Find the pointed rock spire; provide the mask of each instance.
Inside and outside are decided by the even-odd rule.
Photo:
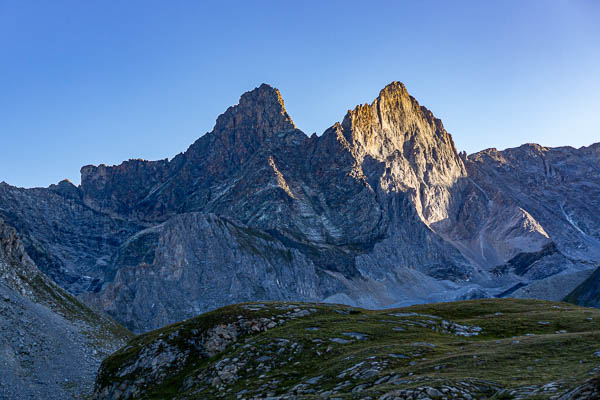
[[[381,164],[385,172],[376,178],[381,189],[386,192],[397,191],[404,192],[412,190],[417,211],[425,223],[431,223],[446,219],[448,215],[449,200],[449,191],[460,178],[466,176],[466,169],[456,150],[452,137],[444,128],[442,122],[412,97],[402,82],[393,82],[380,91],[379,96],[370,104],[360,105],[347,113],[339,129],[332,129],[328,135],[335,135],[337,141],[354,159],[351,175],[366,182],[370,179],[367,171],[363,167],[365,160],[375,160]]]
[[[225,134],[226,138],[233,144],[238,141],[246,142],[244,136],[251,136],[253,140],[261,141],[272,134],[291,130],[296,128],[292,119],[287,112],[280,91],[267,84],[263,84],[251,91],[244,93],[240,98],[238,105],[230,107],[221,115],[217,119],[213,132],[216,134]]]
[[[347,138],[363,147],[368,154],[376,158],[385,158],[397,151],[403,149],[405,142],[411,141],[416,137],[428,147],[433,146],[435,141],[455,151],[451,136],[446,132],[441,121],[433,116],[432,112],[420,105],[408,92],[403,83],[394,81],[381,90],[378,97],[370,104],[360,105],[347,113],[342,124],[346,132],[352,132],[352,136]]]

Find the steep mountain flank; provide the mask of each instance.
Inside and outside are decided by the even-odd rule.
[[[100,361],[118,348],[131,336],[126,330],[109,318],[91,310],[51,281],[37,269],[27,254],[15,230],[0,219],[0,366],[0,399],[44,398],[51,399],[79,398],[83,394],[89,392]]]
[[[510,199],[525,209],[543,228],[565,255],[580,259],[597,261],[600,253],[600,215],[596,212],[600,207],[600,143],[578,149],[569,147],[549,148],[533,144],[527,144],[517,148],[500,151],[489,149],[469,156],[467,164],[470,177],[488,193],[502,192],[503,196]]]
[[[600,308],[600,268],[598,268],[588,278],[565,297],[564,301],[583,306]]]
[[[159,185],[170,176],[170,165],[168,160],[153,161],[137,160],[128,160],[117,166],[109,167],[103,164],[96,167],[89,165],[81,168],[81,197],[85,204],[93,209],[120,218],[143,219],[144,215],[135,212],[135,206],[144,200],[148,193],[154,186]]]
[[[351,174],[359,179],[365,176],[363,165],[368,157],[381,164],[378,169],[379,188],[386,192],[410,192],[419,215],[428,225],[448,218],[448,206],[450,202],[449,189],[462,177],[467,175],[462,161],[458,156],[452,139],[443,127],[442,122],[410,96],[402,83],[394,82],[381,91],[378,98],[371,104],[357,107],[346,115],[337,134],[339,140],[353,155],[356,161]]]
[[[265,299],[301,299],[315,301],[341,289],[339,283],[317,271],[312,263],[299,250],[286,248],[280,241],[263,232],[212,214],[186,213],[172,218],[163,224],[140,232],[122,246],[121,266],[115,278],[101,294],[101,306],[111,314],[116,315],[135,331],[145,331],[196,315],[202,312],[241,300],[246,301],[258,298]]]
[[[600,143],[578,149],[569,147],[549,148],[533,144],[527,144],[520,147],[501,151],[490,149],[469,156],[466,163],[470,178],[491,198],[503,197],[504,201],[519,205],[527,214],[528,223],[524,225],[527,231],[538,234],[528,235],[529,241],[519,238],[523,253],[537,253],[544,255],[527,266],[527,274],[536,282],[515,292],[515,296],[536,297],[543,293],[549,298],[560,300],[572,290],[600,264],[600,221],[597,211],[600,206]],[[539,253],[551,240],[554,252]],[[537,250],[531,244],[531,237],[537,237],[541,247]],[[558,293],[552,288],[561,287]],[[548,285],[543,281],[547,278]]]
[[[277,139],[274,135],[296,130],[293,121],[286,111],[280,92],[264,83],[258,88],[241,96],[239,104],[230,108],[218,118],[213,130],[200,138],[184,153],[178,155],[169,162],[163,161],[154,162],[133,160],[114,167],[100,166],[86,166],[82,168],[82,189],[84,202],[92,208],[130,219],[154,221],[164,221],[167,217],[182,212],[203,210],[219,193],[218,188],[225,181],[231,181],[232,176],[240,172],[241,168],[264,142]]]

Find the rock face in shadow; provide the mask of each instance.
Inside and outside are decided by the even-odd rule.
[[[493,193],[500,191],[507,197],[519,204],[540,224],[562,252],[569,256],[597,261],[600,250],[600,216],[596,211],[600,205],[600,143],[578,149],[569,147],[549,148],[533,144],[527,144],[520,147],[499,152],[494,149],[489,149],[475,154],[468,157],[469,174],[483,187]]]
[[[489,149],[469,156],[466,164],[469,175],[488,196],[495,199],[501,196],[507,202],[518,205],[527,212],[527,222],[524,226],[526,232],[538,232],[538,239],[545,249],[552,241],[554,250],[527,267],[529,277],[536,282],[515,292],[516,297],[534,297],[543,292],[548,299],[561,300],[600,264],[600,219],[596,211],[600,205],[600,143],[576,149],[570,147],[548,148],[533,143],[499,152],[495,149]],[[530,246],[523,249],[523,253],[541,252]],[[521,234],[520,243],[527,243]],[[541,236],[547,237],[546,244]]]
[[[127,331],[109,318],[90,309],[55,284],[38,270],[26,252],[15,230],[0,219],[0,362],[0,399],[43,398],[50,399],[78,398],[91,391],[95,375],[102,359],[123,345],[131,336]]]
[[[579,285],[570,293],[565,297],[564,301],[570,302],[579,305],[589,307],[600,307],[600,269],[596,269],[584,282]]]
[[[170,161],[129,160],[118,166],[83,166],[81,187],[62,182],[47,189],[20,189],[0,184],[0,213],[20,231],[26,248],[41,269],[62,286],[103,309],[136,332],[155,328],[223,305],[248,300],[327,300],[365,307],[378,307],[509,294],[521,297],[562,298],[587,277],[600,259],[600,221],[596,212],[599,190],[599,144],[580,149],[565,148],[551,149],[531,144],[501,152],[491,149],[473,155],[459,154],[441,121],[409,95],[404,85],[396,81],[385,87],[372,103],[358,106],[322,134],[309,137],[295,127],[278,90],[264,84],[241,96],[239,103],[218,117],[215,128]],[[588,203],[579,196],[583,190],[593,197]]]
[[[29,189],[16,188],[5,183],[0,183],[0,217],[17,230],[28,254],[42,271],[62,287],[74,294],[100,290],[106,274],[111,268],[111,257],[118,249],[121,243],[144,226],[112,217],[87,207],[81,199],[81,189],[66,181],[45,189],[41,188]]]
[[[264,84],[258,88],[241,96],[239,104],[230,108],[217,119],[214,129],[199,139],[184,153],[179,154],[170,161],[155,161],[131,160],[118,166],[108,167],[104,165],[82,167],[81,186],[84,202],[92,208],[111,214],[137,220],[163,221],[170,216],[185,211],[195,211],[203,207],[215,194],[210,188],[220,182],[227,181],[243,167],[264,142],[279,140],[276,135],[296,130],[293,121],[286,111],[279,91]]]
[[[113,315],[118,315],[128,326],[137,331],[144,331],[209,310],[217,308],[220,304],[247,301],[258,298],[266,300],[283,299],[300,299],[315,301],[342,289],[338,282],[317,272],[313,263],[299,250],[287,248],[283,243],[266,233],[212,214],[186,213],[172,218],[160,225],[144,230],[125,243],[121,254],[126,254],[114,279],[101,294],[101,306]]]

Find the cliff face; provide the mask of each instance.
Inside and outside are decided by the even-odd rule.
[[[102,359],[122,345],[130,336],[128,332],[110,319],[86,307],[71,295],[61,289],[38,270],[27,253],[16,231],[0,218],[0,349],[0,362],[3,366],[0,370],[0,398],[5,399],[40,398],[55,399],[78,397],[90,392],[96,371]]]
[[[153,328],[223,305],[246,300],[283,299],[327,300],[369,307],[502,295],[560,299],[587,277],[600,258],[598,244],[600,221],[594,211],[599,206],[598,145],[580,149],[550,149],[529,145],[500,152],[491,149],[469,156],[458,154],[441,121],[409,95],[404,85],[396,81],[384,88],[372,103],[358,106],[319,136],[308,137],[294,126],[279,92],[266,84],[241,96],[239,103],[218,117],[214,129],[171,160],[153,161],[131,160],[118,166],[84,166],[80,188],[64,182],[46,189],[21,189],[0,185],[0,213],[21,231],[26,248],[41,268],[64,287],[99,306],[137,332]],[[583,190],[593,195],[590,201],[580,198]]]
[[[118,216],[123,216],[134,219],[144,216],[136,213],[136,205],[143,201],[151,188],[163,182],[169,175],[169,162],[165,160],[157,161],[129,160],[117,166],[110,167],[103,164],[96,167],[91,165],[85,166],[81,170],[81,192],[84,203],[91,208],[109,215]]]
[[[339,283],[317,272],[313,263],[299,250],[288,248],[269,234],[212,214],[186,213],[177,216],[162,224],[140,232],[122,246],[119,262],[121,266],[114,279],[101,294],[99,305],[112,315],[116,315],[135,331],[145,331],[193,316],[229,303],[250,301],[257,298],[265,300],[286,299],[300,299],[316,301],[341,289]]]
[[[499,152],[494,149],[485,150],[468,157],[469,174],[482,187],[491,193],[500,192],[514,202],[519,204],[540,224],[562,252],[571,257],[597,262],[600,252],[600,216],[596,211],[600,206],[600,143],[577,149],[569,147],[549,148],[534,144],[529,144]]]
[[[442,122],[410,96],[402,83],[394,82],[382,90],[378,98],[371,104],[357,107],[346,115],[341,126],[340,139],[357,160],[353,174],[359,178],[365,175],[363,165],[373,161],[381,163],[379,177],[379,189],[385,192],[409,192],[421,219],[428,224],[448,219],[449,191],[459,179],[466,176],[465,168],[457,153],[451,137],[444,128]]]
[[[122,242],[141,229],[143,225],[129,222],[101,213],[86,206],[81,199],[81,189],[66,181],[45,189],[21,189],[0,182],[0,216],[18,231],[27,252],[41,271],[50,277],[62,287],[74,294],[99,290],[106,279],[105,274],[111,270],[111,258]]]

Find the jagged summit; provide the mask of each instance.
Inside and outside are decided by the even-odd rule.
[[[276,105],[276,104],[280,106],[283,112],[285,112],[285,108],[283,99],[279,90],[266,83],[262,83],[259,87],[244,93],[241,95],[240,100],[238,104],[240,106],[252,106],[262,102]]]
[[[457,152],[451,136],[444,128],[441,121],[409,94],[403,83],[394,81],[381,90],[379,96],[370,104],[360,105],[347,113],[339,129],[334,132],[356,159],[352,174],[358,177],[368,175],[363,165],[366,160],[373,159],[384,164],[385,172],[379,180],[380,187],[387,192],[402,192],[413,190],[418,212],[422,219],[430,223],[448,219],[447,209],[449,196],[448,191],[458,180],[466,175],[465,167]]]
[[[242,130],[244,134],[249,134],[253,135],[259,139],[264,139],[264,137],[274,133],[296,129],[294,122],[286,110],[283,99],[279,90],[267,84],[263,83],[259,87],[245,93],[241,96],[238,104],[227,109],[225,113],[221,114],[217,119],[213,132],[216,133],[226,131]]]
[[[379,154],[385,158],[395,151],[401,149],[402,144],[415,136],[425,136],[429,145],[435,135],[445,144],[455,148],[451,137],[445,130],[441,121],[434,117],[433,113],[419,104],[417,100],[409,94],[404,84],[398,81],[394,81],[381,90],[378,97],[370,104],[359,105],[347,113],[342,123],[344,129],[353,131],[352,139],[365,147],[371,155]]]
[[[411,97],[406,87],[403,82],[397,81],[393,81],[385,86],[380,92],[378,98],[380,98],[392,95],[396,95],[407,96]]]

